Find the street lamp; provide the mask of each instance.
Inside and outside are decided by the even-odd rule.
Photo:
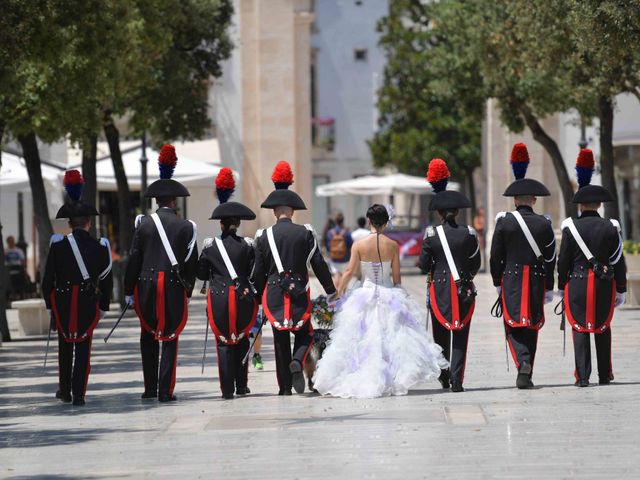
[[[147,167],[148,159],[146,155],[146,132],[144,132],[141,140],[142,142],[142,154],[140,159],[141,171],[141,184],[140,199],[141,213],[146,216],[147,210],[147,201],[144,196],[147,186]]]

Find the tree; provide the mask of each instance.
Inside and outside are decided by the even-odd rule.
[[[444,11],[436,4],[428,4],[407,0],[390,3],[389,15],[380,20],[378,29],[381,34],[380,44],[387,54],[383,85],[379,93],[380,129],[369,144],[376,165],[393,164],[404,171],[424,175],[429,158],[442,157],[446,160],[454,176],[463,177],[468,181],[467,190],[476,207],[472,172],[480,164],[481,125],[485,101],[474,58],[462,55],[455,56],[457,67],[452,69],[449,60],[454,57],[453,44],[447,41],[449,27],[440,21]]]

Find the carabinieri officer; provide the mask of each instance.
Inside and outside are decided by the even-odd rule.
[[[564,308],[572,328],[575,359],[575,385],[587,388],[592,368],[591,361],[590,334],[594,333],[598,367],[599,384],[606,385],[614,378],[611,359],[611,322],[615,308],[625,303],[626,281],[626,267],[619,222],[615,219],[607,220],[597,214],[602,202],[613,201],[611,193],[603,187],[590,184],[595,164],[592,151],[584,148],[579,154],[576,167],[579,187],[573,198],[573,202],[578,204],[578,218],[568,218],[562,222],[562,238],[558,262],[558,286],[564,299]]]
[[[126,303],[134,305],[141,325],[141,336],[140,341],[145,389],[142,399],[158,398],[161,403],[177,400],[173,393],[175,386],[179,336],[186,324],[188,317],[188,307],[195,279],[197,260],[197,228],[194,222],[178,218],[176,210],[177,198],[191,195],[181,183],[171,179],[177,161],[174,146],[164,144],[159,155],[160,179],[150,184],[145,193],[146,198],[156,198],[159,208],[150,216],[138,215],[135,224],[136,228],[125,278]],[[162,359],[158,362],[160,340],[162,344]]]
[[[279,395],[291,395],[292,386],[298,394],[304,392],[305,384],[303,366],[313,342],[311,321],[311,305],[308,270],[312,268],[327,294],[332,296],[336,291],[329,269],[319,250],[315,232],[310,225],[297,225],[292,222],[294,211],[306,209],[305,202],[294,192],[287,189],[293,182],[293,174],[288,162],[279,162],[274,171],[272,177],[275,187],[260,207],[273,210],[278,223],[263,231],[259,231],[256,237],[256,263],[254,276],[256,288],[262,295],[263,310],[273,329]],[[292,356],[290,340],[291,332],[295,337]]]
[[[519,143],[514,146],[511,157],[511,164],[516,180],[508,186],[503,195],[509,197],[513,197],[516,209],[511,212],[502,212],[497,215],[491,249],[490,268],[494,284],[501,298],[507,342],[518,371],[516,386],[520,389],[532,388],[534,384],[531,380],[537,347],[538,333],[545,321],[543,304],[553,301],[554,272],[556,257],[556,245],[554,232],[549,218],[534,213],[533,208],[538,197],[551,195],[548,189],[541,183],[533,179],[524,178],[529,162],[529,156],[525,144]]]
[[[85,405],[85,397],[90,369],[90,356],[93,331],[108,310],[112,291],[111,250],[107,238],[101,238],[99,242],[89,234],[92,217],[99,214],[94,207],[80,200],[85,181],[78,170],[70,170],[65,173],[64,184],[68,199],[58,212],[55,218],[68,218],[72,232],[65,236],[56,234],[52,236],[42,283],[42,292],[48,310],[52,310],[58,334],[59,389],[55,396],[66,403],[73,401],[73,406]]]
[[[221,169],[216,178],[216,192],[220,203],[213,212],[210,219],[220,221],[222,233],[220,237],[205,239],[202,253],[198,262],[197,277],[209,283],[207,298],[207,311],[208,323],[214,334],[217,348],[219,376],[223,399],[234,399],[234,392],[239,395],[249,394],[248,381],[248,363],[243,365],[242,361],[249,349],[249,333],[255,323],[258,309],[258,299],[256,290],[249,281],[254,265],[255,256],[253,246],[253,239],[239,236],[237,232],[242,220],[255,220],[256,214],[242,203],[228,201],[236,187],[232,170],[226,167]]]
[[[436,227],[430,226],[426,229],[419,261],[420,269],[431,276],[427,294],[429,307],[431,311],[434,341],[442,347],[445,357],[450,363],[450,369],[442,370],[439,380],[444,388],[450,388],[454,392],[462,392],[470,325],[474,310],[476,293],[473,279],[480,266],[481,258],[476,233],[472,227],[458,224],[456,220],[459,210],[471,206],[469,199],[459,192],[445,190],[450,176],[446,163],[440,159],[433,159],[429,165],[427,178],[436,194],[430,203],[429,210],[438,212],[442,225]]]

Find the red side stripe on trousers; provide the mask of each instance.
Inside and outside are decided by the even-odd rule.
[[[229,324],[229,339],[233,338],[233,335],[238,336],[236,323],[237,321],[237,312],[236,295],[235,286],[231,285],[229,288],[228,304]]]
[[[523,266],[522,281],[521,300],[520,311],[520,317],[517,321],[517,323],[522,323],[522,319],[525,318],[527,323],[531,323],[530,306],[530,287],[529,268],[528,264]]]
[[[164,280],[165,282],[164,272],[158,272],[158,276],[156,294],[156,316],[157,320],[156,337],[160,335],[164,334],[165,320],[165,289]]]
[[[78,299],[79,285],[72,285],[72,292],[70,308],[69,331],[70,336],[72,337],[76,334],[78,330]]]

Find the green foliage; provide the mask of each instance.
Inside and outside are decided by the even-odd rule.
[[[442,3],[426,4],[405,0],[391,2],[389,15],[380,21],[379,30],[382,34],[380,42],[388,57],[383,86],[379,93],[380,130],[369,144],[375,163],[380,166],[389,163],[396,165],[403,171],[424,175],[429,159],[440,156],[446,159],[454,175],[461,175],[480,164],[481,123],[485,100],[475,58],[451,50],[458,47],[447,40],[452,30],[444,18],[453,18],[459,13]]]
[[[640,255],[640,242],[638,242],[631,240],[625,240],[623,243],[623,251],[625,255]]]

